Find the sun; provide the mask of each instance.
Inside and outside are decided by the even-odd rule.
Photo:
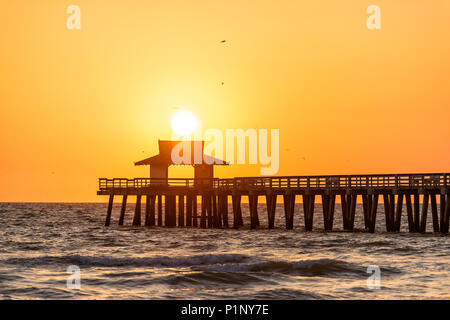
[[[172,126],[172,130],[177,134],[181,136],[186,136],[192,134],[196,128],[198,124],[197,118],[196,118],[194,114],[188,111],[182,110],[183,111],[179,111],[172,116],[172,120],[171,122]]]

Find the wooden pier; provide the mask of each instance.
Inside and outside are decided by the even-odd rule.
[[[260,227],[258,207],[258,201],[262,196],[266,200],[268,223],[267,227],[271,229],[275,227],[275,213],[278,195],[283,197],[285,225],[286,229],[294,229],[294,211],[297,196],[301,197],[306,231],[312,231],[316,198],[321,200],[323,227],[325,231],[332,231],[335,216],[336,198],[341,201],[343,229],[349,231],[354,229],[356,206],[359,199],[363,206],[364,228],[369,232],[374,233],[379,203],[384,203],[385,226],[387,232],[400,232],[403,205],[406,205],[406,210],[409,232],[426,232],[428,213],[430,207],[433,231],[448,234],[449,228],[450,204],[450,173],[433,173],[427,174],[346,175],[319,176],[247,177],[238,177],[230,179],[164,179],[142,178],[127,179],[119,178],[109,179],[100,177],[98,195],[109,195],[105,225],[110,226],[114,197],[122,196],[122,204],[118,224],[123,225],[128,196],[136,196],[135,211],[132,224],[136,226],[151,226],[216,228],[239,227],[243,226],[241,203],[242,197],[248,197],[250,220],[250,229]],[[145,196],[145,216],[142,222],[142,200]],[[228,202],[231,196],[232,212],[228,213]],[[201,204],[198,209],[197,204],[199,199]]]

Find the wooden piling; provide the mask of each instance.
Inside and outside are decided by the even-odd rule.
[[[335,206],[336,195],[335,194],[331,194],[330,197],[329,207],[328,218],[328,225],[327,230],[332,231],[333,227],[334,218]]]
[[[407,209],[408,225],[409,232],[414,232],[415,230],[414,218],[413,213],[412,203],[411,198],[411,194],[405,194],[406,204]]]
[[[348,226],[349,230],[353,231],[354,227],[354,223],[356,212],[357,194],[351,194],[350,197],[351,198],[350,202],[349,215],[350,215],[349,220],[349,224]]]
[[[169,196],[167,195],[165,195],[164,198],[164,224],[166,227],[170,226],[170,211],[171,209]]]
[[[285,221],[285,225],[287,230],[293,229],[294,214],[295,206],[295,194],[294,194],[290,192],[286,192],[283,196],[284,201]]]
[[[344,192],[339,193],[339,194],[341,202],[342,219],[343,223],[343,228],[344,230],[348,230],[349,216],[349,205],[347,201],[347,197],[345,192]]]
[[[344,230],[350,231],[353,230],[354,226],[354,218],[356,210],[356,194],[352,194],[351,191],[347,191],[345,194],[341,194],[341,201],[343,220],[343,224]]]
[[[324,219],[324,230],[327,231],[332,231],[333,225],[335,207],[335,203],[336,195],[331,193],[329,194],[322,194],[323,217]]]
[[[393,231],[398,232],[400,231],[401,225],[401,221],[403,205],[403,197],[404,197],[403,193],[399,193],[397,198],[396,215],[395,213],[394,227]]]
[[[371,205],[369,202],[369,197],[367,194],[363,194],[362,197],[363,209],[363,213],[365,228],[368,229],[370,224],[369,221],[369,216]]]
[[[213,228],[214,226],[213,220],[212,201],[212,195],[210,194],[208,194],[206,198],[206,205],[207,223],[207,227],[209,228]]]
[[[390,226],[390,230],[391,232],[395,231],[395,217],[396,211],[395,213],[396,205],[396,197],[395,193],[390,193],[389,196],[390,215],[389,217],[390,221],[389,222]]]
[[[176,195],[171,195],[170,198],[171,205],[170,218],[170,226],[175,227],[177,222],[176,201]]]
[[[228,195],[226,194],[224,194],[222,200],[222,206],[223,206],[221,215],[222,217],[222,222],[224,227],[228,227],[229,226],[228,217]]]
[[[371,207],[369,221],[369,231],[370,233],[374,233],[375,229],[376,219],[378,204],[378,200],[379,196],[377,193],[373,193],[375,194],[369,195],[370,200],[368,201],[371,203]]]
[[[186,197],[186,225],[187,227],[191,227],[192,225],[192,218],[193,198],[189,193]]]
[[[391,231],[391,223],[390,225],[391,218],[390,220],[391,212],[391,208],[390,203],[389,194],[385,193],[383,193],[383,198],[385,214],[385,219],[386,231],[389,232]]]
[[[105,221],[105,226],[109,226],[110,224],[111,217],[112,213],[113,204],[114,196],[113,194],[110,194],[109,199],[107,211],[107,213]]]
[[[184,195],[180,194],[178,197],[178,226],[184,227]]]
[[[207,198],[208,198],[206,194],[202,194],[201,199],[201,213],[200,224],[200,228],[206,228],[206,222],[207,204]]]
[[[274,229],[274,223],[275,217],[276,205],[277,195],[270,192],[266,193],[266,202],[268,218],[268,228],[270,229]]]
[[[213,227],[218,228],[222,227],[221,226],[221,221],[218,208],[218,202],[217,195],[213,193],[211,197],[212,201],[212,213]]]
[[[155,224],[155,196],[151,195],[147,195],[146,198],[146,207],[145,222],[145,226],[154,226]]]
[[[121,208],[119,220],[118,225],[123,225],[124,223],[124,219],[126,210],[127,200],[127,194],[123,195]]]
[[[258,195],[256,194],[250,194],[249,197],[250,220],[251,226],[250,224],[251,229],[255,229],[257,227],[258,223],[258,212],[257,208],[258,202]]]
[[[450,209],[450,192],[449,194],[447,189],[447,192],[445,202],[445,206],[444,215],[442,220],[441,229],[441,233],[446,234],[449,232],[449,227]]]
[[[426,227],[428,208],[429,199],[429,195],[426,191],[423,196],[422,210],[422,214],[420,224],[420,232],[426,232]]]
[[[163,218],[162,213],[162,195],[158,195],[158,202],[157,206],[158,212],[158,226],[162,226],[163,225],[162,216]]]
[[[237,213],[238,222],[240,227],[244,226],[242,212],[242,205],[241,207],[242,196],[239,196],[238,199],[238,208],[237,206],[238,214]]]
[[[240,205],[241,205],[240,201],[241,195],[239,194],[232,194],[233,215],[233,226],[236,230],[237,229],[241,226],[240,221],[239,215],[240,211]]]
[[[135,207],[135,213],[133,219],[132,225],[135,226],[140,226],[141,224],[141,195],[137,195]]]
[[[417,193],[415,193],[414,196],[414,232],[419,232],[420,230],[420,195]]]
[[[196,227],[198,226],[198,220],[197,203],[197,197],[196,193],[193,197],[192,209],[193,211],[193,226]]]
[[[433,232],[439,232],[440,228],[439,227],[439,219],[438,214],[436,194],[434,193],[432,194],[430,194],[431,202],[431,206],[433,225]]]
[[[312,231],[313,224],[313,220],[315,201],[315,195],[313,194],[303,194],[303,202],[304,218],[305,230],[308,231]]]

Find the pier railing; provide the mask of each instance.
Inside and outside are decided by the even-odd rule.
[[[163,179],[155,178],[135,178],[131,179],[123,178],[112,178],[114,179],[102,178],[99,179],[99,191],[121,189],[159,187],[199,187],[222,188],[226,189],[233,188],[247,188],[251,187],[272,188],[316,188],[320,189],[325,188],[335,189],[363,188],[405,188],[450,187],[450,173],[432,173],[430,174],[396,174],[374,175],[342,175],[320,176],[283,176],[261,177],[240,177],[225,179],[214,178],[210,179],[178,178]]]
[[[395,187],[400,188],[404,187],[408,188],[427,187],[445,187],[450,186],[450,174],[444,173],[442,174],[400,174],[378,175],[344,175],[322,176],[291,176],[269,177],[239,177],[232,179],[220,179],[218,183],[221,185],[237,187],[244,186],[266,187],[273,188],[372,188]]]
[[[177,178],[163,179],[165,178],[135,178],[131,179],[125,178],[115,178],[111,179],[105,178],[99,178],[99,190],[122,189],[138,188],[159,187],[169,186],[182,187],[209,186],[217,185],[218,178],[210,179]]]

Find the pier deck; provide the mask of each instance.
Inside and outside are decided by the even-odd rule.
[[[203,228],[220,228],[229,226],[228,211],[228,196],[232,201],[232,226],[237,229],[243,225],[241,202],[242,196],[247,196],[249,201],[251,228],[259,227],[258,200],[261,195],[266,198],[268,221],[268,228],[274,228],[275,210],[278,196],[283,196],[284,212],[287,229],[292,229],[297,195],[302,196],[305,230],[312,231],[316,196],[320,197],[322,205],[322,213],[324,230],[331,231],[333,227],[336,198],[340,200],[342,208],[343,228],[349,231],[353,230],[356,204],[359,196],[363,205],[364,223],[368,232],[374,232],[379,200],[383,200],[386,225],[386,232],[399,232],[403,205],[405,201],[409,232],[426,232],[428,212],[430,206],[434,232],[449,233],[450,197],[450,173],[432,173],[427,174],[344,175],[316,176],[239,177],[226,179],[161,179],[139,178],[130,179],[120,178],[109,179],[100,177],[98,195],[109,195],[109,200],[105,225],[110,225],[114,196],[122,196],[122,205],[119,220],[119,225],[123,224],[127,200],[128,196],[136,196],[136,204],[133,225],[141,225],[141,197],[146,196],[145,218],[144,225],[149,226],[199,226]],[[197,214],[197,197],[201,197],[200,215]],[[439,209],[437,199],[439,195]]]

